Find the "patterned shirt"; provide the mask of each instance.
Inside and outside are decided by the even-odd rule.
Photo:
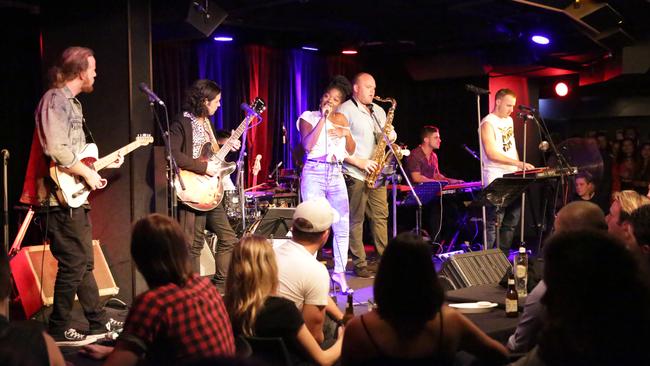
[[[193,143],[192,150],[192,155],[193,159],[197,159],[200,157],[202,148],[206,142],[210,142],[210,137],[208,131],[206,130],[206,126],[209,122],[205,123],[190,113],[184,111],[183,116],[191,120],[192,130],[192,139]]]
[[[151,364],[176,364],[193,360],[217,357],[233,357],[235,353],[233,331],[222,298],[210,281],[193,274],[183,288],[172,283],[149,290],[136,298],[126,320],[124,329],[117,342],[127,342],[129,350],[135,348],[146,355]]]

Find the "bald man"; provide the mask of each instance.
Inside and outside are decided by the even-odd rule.
[[[537,336],[540,332],[542,327],[541,318],[544,308],[540,301],[546,290],[546,285],[542,279],[526,298],[523,313],[514,334],[510,336],[507,346],[510,351],[519,353],[531,350],[537,343]],[[554,233],[577,231],[595,230],[607,232],[607,225],[604,214],[599,206],[593,203],[585,201],[576,201],[568,204],[559,211],[554,222]]]
[[[364,181],[369,173],[382,168],[372,159],[376,145],[383,137],[382,132],[386,124],[387,116],[383,108],[373,101],[376,86],[374,78],[369,73],[360,73],[353,80],[353,97],[340,105],[337,111],[345,116],[349,122],[352,136],[356,144],[355,152],[344,159],[343,169],[348,193],[350,216],[350,231],[349,246],[352,254],[355,274],[359,277],[373,277],[367,262],[363,241],[363,229],[365,217],[367,216],[377,252],[380,257],[388,241],[387,221],[388,217],[388,208],[386,188],[383,184],[376,188],[367,188]],[[388,136],[391,141],[395,141],[396,135],[393,129],[389,127]]]

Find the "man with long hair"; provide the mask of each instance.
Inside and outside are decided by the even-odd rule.
[[[52,86],[42,97],[35,112],[36,125],[21,199],[22,203],[38,207],[43,214],[51,250],[58,263],[58,268],[54,291],[54,301],[49,321],[49,332],[59,345],[81,345],[90,343],[110,330],[123,324],[112,319],[108,320],[100,302],[97,284],[93,275],[94,261],[92,242],[92,230],[89,214],[90,207],[88,203],[76,208],[66,208],[64,203],[58,201],[54,193],[55,188],[48,172],[49,164],[53,162],[69,173],[81,177],[89,190],[102,189],[107,181],[80,160],[79,155],[86,143],[86,128],[81,104],[76,97],[81,93],[91,93],[96,75],[96,61],[92,50],[84,47],[70,47],[63,52],[57,64],[51,70]],[[90,327],[90,331],[87,335],[69,326],[75,294],[78,298]],[[121,156],[107,168],[118,168],[124,160]]]
[[[222,91],[220,86],[211,80],[202,79],[196,81],[186,90],[182,114],[170,125],[170,141],[172,152],[179,168],[199,174],[212,176],[218,173],[219,167],[214,161],[206,161],[202,159],[201,153],[205,144],[210,144],[213,153],[219,150],[218,143],[209,118],[216,112],[220,105]],[[216,271],[213,280],[220,289],[224,287],[233,246],[237,241],[237,237],[228,220],[223,200],[218,206],[207,212],[197,211],[184,204],[179,205],[178,215],[179,221],[190,241],[190,255],[193,271],[200,273],[200,255],[203,248],[206,228],[216,234],[218,238],[215,260],[216,264]],[[240,145],[238,139],[233,146],[233,150],[238,149]]]

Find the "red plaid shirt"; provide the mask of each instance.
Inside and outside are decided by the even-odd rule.
[[[147,291],[136,298],[126,320],[124,329],[119,339],[120,342],[127,342],[126,348],[139,351],[153,364],[176,364],[190,360],[219,357],[233,357],[235,353],[234,339],[231,324],[221,296],[209,280],[192,275],[183,288],[179,287],[175,284],[169,284]]]

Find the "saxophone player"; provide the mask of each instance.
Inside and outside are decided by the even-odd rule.
[[[368,265],[362,239],[365,215],[368,215],[369,221],[378,255],[382,254],[387,244],[388,238],[387,226],[388,210],[386,187],[368,188],[365,183],[366,175],[382,168],[377,162],[371,159],[376,146],[383,137],[382,133],[387,119],[386,112],[378,105],[373,102],[376,86],[374,78],[369,73],[360,73],[354,78],[352,98],[339,106],[338,112],[344,115],[349,122],[352,136],[356,144],[355,153],[344,159],[344,171],[348,193],[350,214],[350,233],[349,244],[353,259],[355,274],[360,277],[373,277]],[[395,141],[396,137],[395,131],[389,128],[388,134],[391,141]]]

